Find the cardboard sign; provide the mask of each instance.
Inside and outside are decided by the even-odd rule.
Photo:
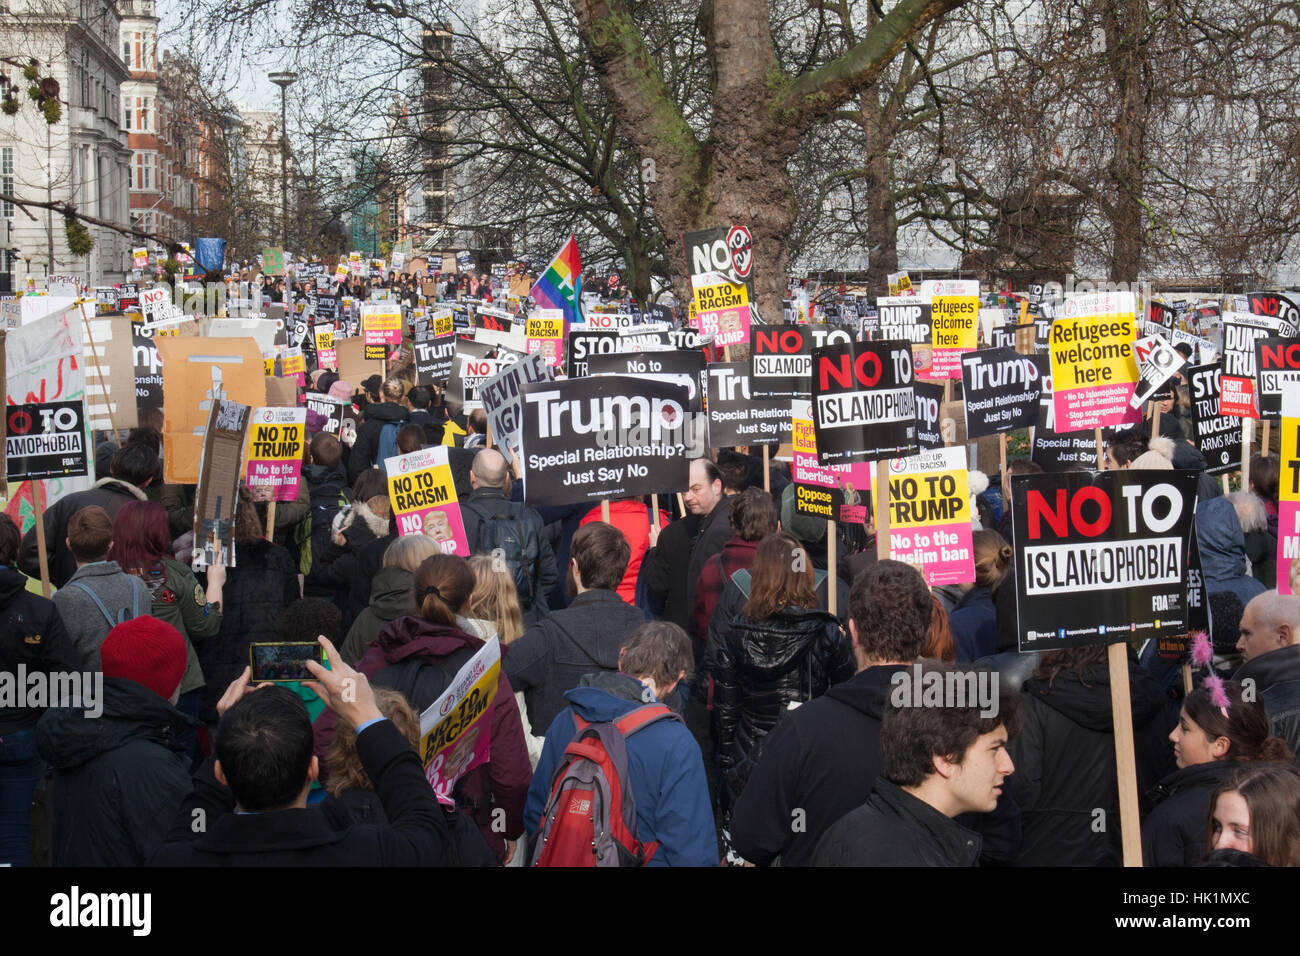
[[[961,377],[961,363],[963,355],[975,349],[978,345],[979,325],[979,284],[975,282],[972,289],[953,290],[956,294],[935,295],[931,300],[932,366],[929,377],[935,379],[952,379]]]
[[[1281,406],[1280,459],[1282,464],[1278,484],[1279,493],[1277,537],[1277,589],[1280,594],[1292,594],[1290,579],[1293,562],[1300,559],[1300,383],[1291,383],[1284,387]]]
[[[89,474],[84,409],[82,401],[68,401],[36,404],[13,404],[6,407],[5,434],[5,456],[6,476],[9,481],[41,480],[46,478],[85,476]]]
[[[1047,374],[1043,379],[1031,459],[1049,473],[1059,473],[1074,467],[1082,467],[1089,470],[1097,469],[1097,448],[1094,432],[1072,432],[1063,434],[1055,431],[1056,411],[1051,376]]]
[[[456,806],[454,787],[463,775],[490,760],[491,728],[494,703],[500,680],[500,647],[498,638],[493,635],[457,673],[442,695],[421,714],[419,752],[426,776],[440,802],[449,807]]]
[[[1160,392],[1163,386],[1182,368],[1188,363],[1164,338],[1150,337],[1137,340],[1134,346],[1134,355],[1138,362],[1140,378],[1129,404],[1135,408],[1141,408],[1146,401],[1154,399]]]
[[[551,370],[541,355],[533,354],[507,366],[478,388],[478,399],[487,415],[492,437],[509,462],[520,455],[523,400],[522,385],[544,383],[552,380]]]
[[[1013,530],[1019,564],[1016,575],[1018,626],[1021,652],[1046,650],[1186,633],[1189,617],[1187,595],[1189,540],[1196,497],[1197,476],[1189,472],[1108,471],[1097,473],[1012,476]]]
[[[385,459],[385,470],[388,477],[388,494],[396,518],[399,535],[424,534],[437,540],[442,553],[469,557],[470,551],[448,460],[447,446],[436,446]]]
[[[1240,466],[1243,423],[1239,416],[1219,414],[1222,364],[1192,366],[1188,371],[1192,418],[1194,429],[1194,443],[1207,462],[1206,472],[1213,474],[1234,470]]]
[[[249,488],[264,487],[273,489],[273,500],[278,501],[296,501],[298,496],[305,444],[306,407],[290,408],[260,407],[253,412],[246,456],[246,481]]]
[[[894,459],[889,462],[890,557],[921,569],[928,584],[936,586],[974,581],[972,523],[965,448],[952,447],[927,451],[911,457]]]
[[[796,511],[844,523],[865,524],[867,517],[867,503],[871,496],[873,467],[869,462],[823,466],[819,462],[810,400],[794,399],[791,404],[792,444],[791,476],[795,487]]]
[[[86,411],[91,431],[133,428],[138,424],[133,346],[133,328],[131,320],[125,316],[100,316],[91,314],[91,304],[85,303],[77,307],[81,310],[87,334],[84,340]]]
[[[284,272],[284,252],[281,247],[265,248],[262,254],[262,274],[269,276],[282,276]]]
[[[1065,304],[1064,315],[1052,322],[1050,342],[1051,369],[1056,407],[1056,431],[1065,432],[1141,422],[1141,411],[1132,407],[1130,401],[1139,376],[1132,348],[1136,338],[1135,297],[1130,293],[1099,293],[1073,296]]]
[[[789,401],[782,399],[753,399],[749,385],[748,364],[743,362],[713,363],[707,366],[708,441],[711,448],[784,443],[791,441],[792,427]]]
[[[1048,362],[1046,357],[1024,356],[1004,347],[970,351],[961,360],[967,436],[971,438],[1030,427],[1036,423],[1043,379]]]
[[[926,450],[943,447],[950,442],[945,439],[941,425],[941,410],[945,389],[942,384],[935,383],[915,382],[913,387],[916,401],[917,438],[919,449]]]
[[[686,387],[626,376],[602,376],[523,386],[523,456],[525,464],[525,501],[535,505],[562,505],[685,489],[688,483],[689,461],[705,451],[703,421],[687,414],[688,395]]]
[[[851,343],[854,337],[846,330],[822,325],[782,326],[771,325],[755,325],[751,327],[749,373],[751,394],[754,398],[811,399],[812,354],[814,349],[829,345]]]
[[[1276,337],[1255,339],[1258,386],[1257,397],[1261,419],[1278,420],[1281,414],[1282,394],[1290,383],[1300,383],[1300,340]]]
[[[179,484],[198,483],[206,428],[214,401],[225,400],[254,408],[265,403],[265,379],[262,359],[252,338],[164,337],[155,340],[163,368],[164,396],[164,448],[165,482]],[[235,453],[237,474],[239,456],[243,448],[242,439]]]
[[[212,565],[234,566],[236,558],[233,539],[233,530],[238,498],[238,486],[242,471],[240,465],[251,412],[250,406],[218,397],[206,403],[207,407],[199,457],[194,519],[194,542],[192,565],[196,570]]]
[[[916,411],[909,343],[897,339],[829,346],[813,350],[813,408],[819,463],[824,465],[871,461],[906,456],[918,451],[916,436]]]
[[[366,348],[360,336],[341,338],[335,336],[335,349],[338,360],[340,378],[358,388],[361,382],[373,375],[382,375],[384,371],[383,361],[368,359],[365,354]]]
[[[1270,338],[1291,338],[1295,333],[1294,326],[1280,318],[1229,311],[1223,313],[1224,345],[1219,414],[1258,419],[1259,411],[1255,397],[1255,380],[1256,340]]]

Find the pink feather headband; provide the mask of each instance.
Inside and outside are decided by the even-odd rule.
[[[1209,690],[1212,705],[1218,708],[1225,719],[1229,717],[1228,710],[1231,704],[1225,690],[1223,679],[1216,675],[1206,677],[1202,685]]]

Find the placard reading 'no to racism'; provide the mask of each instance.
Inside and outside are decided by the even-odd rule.
[[[468,557],[470,552],[448,460],[447,446],[437,446],[385,459],[385,470],[388,476],[388,492],[399,535],[424,534],[435,539],[443,553]]]
[[[1123,641],[1134,635],[1140,639],[1186,633],[1189,617],[1187,594],[1189,540],[1196,495],[1197,476],[1190,472],[1096,472],[1012,477],[1013,534],[1017,547],[1016,577],[1019,639],[1022,652]]]

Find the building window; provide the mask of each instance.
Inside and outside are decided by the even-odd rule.
[[[136,152],[135,156],[136,172],[136,190],[150,190],[154,189],[156,154]]]
[[[131,58],[131,44],[129,39],[123,37],[122,44],[122,59],[123,63],[129,66]]]
[[[132,118],[131,97],[128,96],[123,99],[123,129],[129,131],[132,129]]]
[[[2,147],[0,151],[0,192],[9,195],[14,195],[14,147]],[[14,204],[7,200],[0,203],[0,218],[11,219],[14,215]]]

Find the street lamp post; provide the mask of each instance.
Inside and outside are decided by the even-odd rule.
[[[282,248],[288,247],[287,180],[287,108],[286,103],[287,89],[296,79],[296,73],[290,72],[276,72],[269,74],[268,79],[281,88],[282,114],[281,138],[282,196]]]

